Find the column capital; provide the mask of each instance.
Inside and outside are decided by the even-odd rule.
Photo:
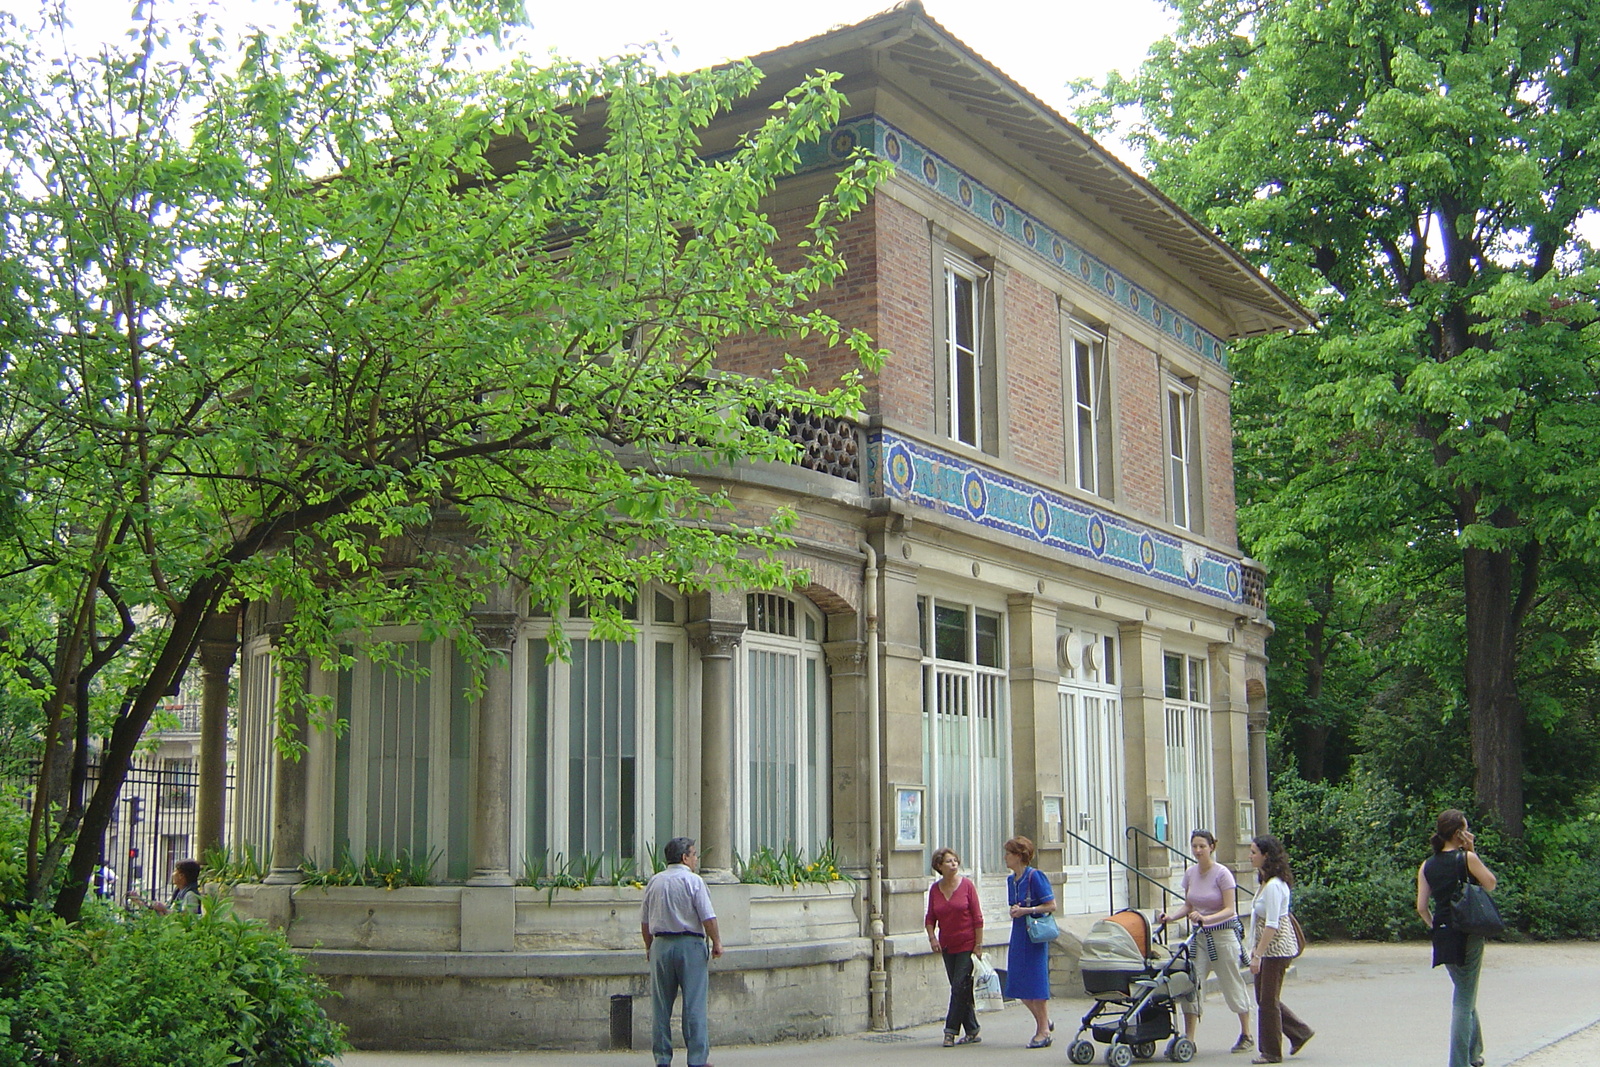
[[[520,618],[516,612],[475,611],[468,614],[475,634],[487,650],[509,654],[514,645]]]
[[[747,627],[745,623],[711,620],[691,623],[686,628],[691,640],[700,653],[702,659],[730,659],[737,652]]]
[[[865,643],[859,640],[842,641],[825,643],[823,647],[828,666],[837,675],[851,675],[863,673],[866,661]]]

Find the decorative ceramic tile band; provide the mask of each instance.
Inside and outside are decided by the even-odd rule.
[[[993,192],[937,154],[874,115],[850,120],[836,128],[824,145],[808,146],[803,155],[803,169],[811,170],[839,163],[859,146],[869,147],[876,155],[893,163],[902,175],[928,189],[990,229],[1002,233],[1043,260],[1071,274],[1154,327],[1219,365],[1227,366],[1226,342],[1205,330],[1077,244]]]
[[[1045,489],[993,471],[881,429],[869,434],[869,480],[873,494],[896,498],[1043,545],[1237,603],[1243,603],[1243,575],[1238,562],[1161,531],[1098,510]]]

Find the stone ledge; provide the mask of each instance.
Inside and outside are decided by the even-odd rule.
[[[648,973],[642,943],[637,951],[530,953],[402,952],[375,950],[300,950],[316,973],[323,975],[400,978],[478,978],[503,979],[625,976]],[[870,956],[870,943],[866,938],[795,945],[730,947],[713,966],[722,971],[750,971],[775,970],[845,962]]]

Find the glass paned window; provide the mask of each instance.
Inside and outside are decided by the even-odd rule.
[[[1164,654],[1167,699],[1165,708],[1167,784],[1171,822],[1175,833],[1214,826],[1211,714],[1205,692],[1206,661],[1202,658],[1168,652]]]
[[[335,691],[337,713],[347,725],[335,746],[333,856],[325,859],[335,862],[346,853],[359,860],[369,853],[408,854],[415,860],[432,856],[444,876],[465,871],[467,822],[455,807],[464,805],[466,790],[464,740],[470,727],[469,701],[453,691],[454,675],[463,670],[443,644],[412,639],[388,641],[384,656],[376,659],[358,651],[353,668],[338,672]]]
[[[677,761],[687,642],[680,625],[681,602],[666,592],[652,591],[634,601],[648,607],[633,640],[608,641],[595,638],[581,617],[569,615],[563,624],[571,646],[568,660],[549,660],[549,637],[536,633],[527,640],[525,804],[521,842],[525,859],[535,864],[552,862],[558,854],[570,862],[581,856],[642,859],[647,846],[658,847],[685,830],[675,822],[683,814]]]
[[[1006,837],[1009,817],[1009,774],[1004,641],[997,614],[977,612],[971,606],[934,601],[932,617],[933,634],[925,637],[924,648],[931,644],[936,655],[924,658],[924,771],[930,812],[929,841],[952,847],[977,870],[990,869]],[[926,621],[928,614],[924,609],[918,616]]]
[[[1187,529],[1195,529],[1195,499],[1192,410],[1193,394],[1187,387],[1175,386],[1168,389],[1167,397],[1168,481],[1173,525]]]
[[[1076,480],[1079,488],[1101,496],[1110,496],[1110,481],[1112,434],[1109,399],[1109,375],[1104,336],[1075,322],[1066,325],[1068,357],[1072,395],[1070,424],[1072,439],[1070,443],[1076,458]]]
[[[990,428],[985,423],[985,395],[993,386],[986,380],[990,370],[985,364],[983,329],[988,296],[987,273],[970,262],[953,258],[946,261],[943,275],[944,335],[942,339],[945,383],[946,421],[950,438],[980,449]]]
[[[818,627],[812,612],[795,600],[780,594],[760,593],[747,597],[749,629],[744,637],[740,743],[744,772],[739,786],[744,802],[735,835],[745,855],[759,848],[791,846],[813,852],[828,835],[826,816],[827,785],[822,776],[827,742],[822,648],[812,637],[802,638],[798,634],[816,635]]]

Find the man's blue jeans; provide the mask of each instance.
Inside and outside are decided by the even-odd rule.
[[[650,952],[652,975],[653,1032],[652,1047],[655,1064],[668,1065],[672,1060],[671,1017],[674,1003],[681,991],[683,999],[682,1018],[682,1034],[689,1066],[699,1067],[709,1061],[709,1045],[707,1025],[709,943],[703,937],[681,936],[657,937],[652,942]]]
[[[1484,1059],[1484,1048],[1476,1001],[1485,940],[1481,936],[1469,935],[1466,940],[1465,961],[1462,965],[1444,964],[1454,984],[1450,1038],[1449,1067],[1467,1067]]]

